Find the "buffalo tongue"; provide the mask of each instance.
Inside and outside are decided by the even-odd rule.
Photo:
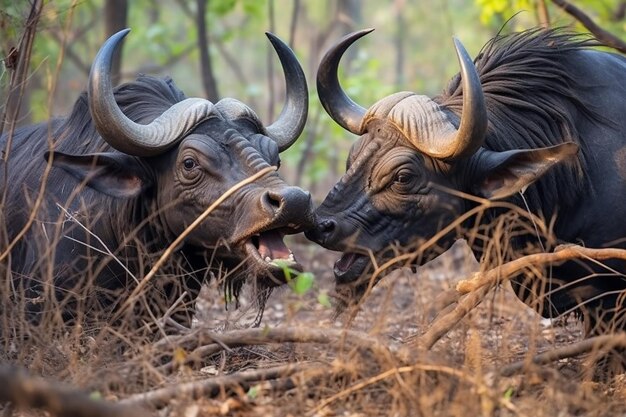
[[[275,230],[270,230],[260,234],[258,238],[258,251],[261,257],[266,260],[285,259],[285,260],[290,259],[291,252],[283,241],[283,235],[279,232]]]

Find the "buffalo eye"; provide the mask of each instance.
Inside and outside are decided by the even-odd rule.
[[[392,190],[398,193],[406,193],[410,192],[414,184],[415,177],[413,173],[406,169],[399,170],[394,176],[391,185]]]
[[[396,183],[405,185],[410,183],[411,181],[411,176],[409,173],[405,172],[401,172],[397,173],[394,179]]]
[[[411,182],[411,176],[408,174],[398,173],[400,174],[396,175],[395,181],[399,184],[407,184]]]
[[[195,160],[191,158],[187,158],[183,160],[183,166],[185,170],[189,171],[195,168],[197,165]]]

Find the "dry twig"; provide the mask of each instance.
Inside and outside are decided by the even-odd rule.
[[[411,345],[419,347],[420,349],[429,350],[433,347],[435,343],[439,340],[461,321],[466,315],[480,303],[492,287],[482,287],[477,290],[467,295],[459,300],[455,308],[441,317],[436,318],[425,333],[416,337],[412,337],[407,340]]]
[[[609,335],[602,335],[586,339],[570,345],[555,349],[533,356],[531,362],[536,365],[540,365],[550,363],[562,359],[575,357],[588,352],[597,351],[605,351],[617,347],[622,347],[626,348],[626,334],[613,334]],[[528,360],[524,360],[503,367],[500,371],[500,375],[505,376],[511,376],[520,371],[530,364]]]
[[[613,248],[594,249],[590,248],[586,248],[576,245],[562,245],[555,248],[554,253],[543,253],[528,255],[502,265],[485,272],[478,272],[473,274],[472,278],[460,281],[456,287],[457,291],[463,294],[473,291],[488,284],[493,285],[501,282],[514,276],[522,270],[532,265],[542,265],[555,263],[575,259],[592,259],[597,260],[618,259],[622,259],[626,260],[626,250]]]
[[[186,357],[185,364],[189,363],[200,358],[206,358],[229,348],[253,345],[262,345],[278,343],[307,343],[330,344],[340,343],[352,347],[364,348],[372,351],[377,358],[389,358],[392,354],[392,348],[370,335],[356,331],[337,329],[296,327],[280,328],[255,328],[231,331],[217,335],[205,331],[183,336],[184,340],[197,344],[186,347],[194,350]],[[172,370],[175,364],[171,362],[162,367],[162,371],[167,372]],[[176,343],[170,339],[170,343],[180,348],[181,343]],[[204,345],[200,345],[208,339],[211,343]]]
[[[626,43],[616,36],[598,25],[583,11],[565,0],[552,0],[555,5],[556,5],[576,19],[595,36],[595,38],[605,45],[615,49],[623,53],[626,53]]]
[[[465,298],[461,298],[454,310],[436,319],[424,334],[411,340],[411,344],[415,344],[426,350],[430,349],[438,340],[460,322],[463,317],[479,304],[492,287],[514,276],[524,269],[530,266],[542,265],[560,262],[573,259],[585,259],[604,260],[617,258],[626,260],[626,250],[613,248],[599,249],[586,248],[576,245],[562,245],[555,248],[554,253],[542,253],[525,256],[497,267],[485,272],[478,272],[473,274],[472,278],[460,281],[457,285],[458,297],[466,293]],[[446,301],[454,302],[454,297],[448,295]]]

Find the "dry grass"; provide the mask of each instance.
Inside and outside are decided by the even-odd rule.
[[[240,311],[226,310],[220,288],[215,283],[204,288],[193,328],[173,336],[150,338],[128,327],[68,327],[50,323],[35,328],[22,321],[26,338],[4,337],[4,361],[28,368],[31,373],[66,383],[121,405],[145,405],[149,415],[185,416],[230,415],[236,416],[289,415],[324,416],[328,415],[513,416],[612,416],[625,412],[626,381],[620,376],[603,383],[593,382],[584,357],[567,358],[536,367],[529,363],[533,355],[581,341],[583,328],[573,317],[550,324],[521,303],[506,285],[502,285],[426,351],[415,346],[416,335],[424,335],[437,312],[430,310],[433,300],[478,268],[464,243],[456,244],[453,250],[414,273],[407,269],[396,270],[380,282],[354,316],[347,312],[334,321],[334,310],[318,303],[317,295],[333,286],[329,270],[333,255],[295,239],[294,245],[309,258],[306,263],[318,276],[314,288],[302,297],[285,288],[270,298],[261,329],[246,328],[255,314],[253,298],[244,294]],[[505,365],[527,360],[522,372],[507,377],[500,373]],[[30,410],[27,415],[41,415]]]
[[[227,309],[222,288],[225,274],[217,276],[203,289],[191,329],[175,324],[174,313],[191,309],[183,287],[173,297],[164,290],[165,284],[178,281],[180,274],[163,274],[155,265],[166,261],[168,252],[146,255],[144,276],[136,275],[127,291],[116,295],[122,307],[134,303],[144,314],[119,315],[112,325],[99,311],[89,284],[95,276],[89,276],[62,300],[51,291],[54,274],[50,261],[42,257],[39,274],[47,289],[38,301],[44,306],[41,320],[37,325],[24,317],[25,296],[6,267],[2,272],[2,361],[24,369],[47,380],[30,379],[8,367],[0,372],[0,399],[13,399],[14,405],[38,405],[58,415],[119,415],[124,412],[137,415],[127,407],[140,407],[148,415],[171,416],[231,415],[236,416],[286,415],[416,416],[609,416],[625,412],[626,381],[621,375],[600,383],[593,380],[592,358],[605,351],[607,343],[624,347],[623,335],[608,336],[583,350],[580,344],[571,352],[557,350],[582,341],[582,326],[572,316],[552,322],[542,319],[515,297],[506,280],[509,272],[518,272],[520,263],[528,270],[539,272],[541,261],[567,255],[602,258],[605,254],[571,248],[551,254],[523,256],[510,246],[511,235],[524,232],[549,234],[549,228],[524,212],[513,211],[486,228],[477,228],[468,241],[473,245],[487,241],[481,271],[467,244],[460,242],[439,258],[414,272],[407,268],[392,269],[415,260],[436,243],[436,238],[397,252],[396,259],[379,265],[374,274],[383,278],[359,304],[337,317],[335,310],[319,302],[319,296],[333,291],[332,262],[336,256],[295,236],[291,243],[304,265],[318,277],[312,289],[302,296],[287,288],[275,292],[269,300],[261,328],[250,328],[258,312],[252,284],[242,296],[240,310]],[[55,237],[42,232],[34,238],[48,245],[47,255],[64,236],[59,226]],[[60,313],[71,300],[77,300],[72,324],[68,324]],[[59,221],[90,229],[90,218],[82,225],[62,214]],[[44,411],[16,411],[5,407],[6,414],[45,415]],[[91,249],[101,252],[98,236],[92,236]],[[455,289],[466,285],[473,291],[464,296]],[[108,406],[98,402],[93,410],[93,397],[106,399]],[[83,414],[67,409],[62,405],[77,405]],[[80,390],[60,389],[57,381]],[[447,230],[459,229],[460,224],[453,224]]]

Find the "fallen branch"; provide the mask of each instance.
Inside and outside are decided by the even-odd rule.
[[[438,341],[454,327],[473,309],[480,303],[491,288],[484,286],[460,299],[454,309],[440,317],[435,319],[426,332],[419,336],[407,338],[405,341],[410,344],[424,350],[430,350],[434,345]]]
[[[623,53],[626,53],[626,43],[616,36],[598,25],[583,11],[565,0],[552,0],[553,3],[580,22],[583,26],[593,34],[595,38],[605,45],[615,49]]]
[[[389,358],[392,354],[392,348],[371,335],[355,331],[339,329],[328,329],[297,327],[289,328],[279,327],[277,328],[255,328],[231,331],[217,335],[204,331],[198,334],[186,335],[181,338],[196,345],[187,345],[186,349],[193,349],[186,357],[183,363],[188,364],[200,358],[207,358],[217,353],[235,347],[287,343],[306,343],[329,344],[341,343],[350,346],[360,347],[372,351],[375,357],[384,357]],[[173,360],[160,368],[160,372],[171,372],[177,364]],[[199,345],[208,339],[211,343],[204,345]],[[174,346],[180,347],[172,340]]]
[[[528,255],[499,266],[488,271],[474,273],[470,279],[462,280],[457,284],[458,297],[467,294],[464,298],[461,298],[454,310],[434,320],[428,330],[420,336],[410,338],[406,341],[428,351],[444,335],[460,322],[469,312],[479,304],[491,288],[514,276],[524,269],[532,265],[543,265],[575,259],[592,259],[596,260],[619,259],[626,259],[626,250],[622,249],[608,248],[598,249],[586,248],[576,245],[562,245],[555,248],[554,253],[543,253]],[[455,295],[446,294],[446,302],[455,302]]]
[[[621,347],[626,348],[626,334],[602,335],[583,340],[573,344],[552,350],[536,355],[531,359],[531,363],[537,365],[547,364],[562,359],[575,357],[588,352],[597,351],[605,351],[617,347]],[[530,364],[528,360],[524,360],[503,367],[500,371],[500,375],[506,377],[511,376],[520,371]]]
[[[121,405],[93,399],[86,393],[69,387],[61,386],[55,382],[49,382],[41,378],[28,375],[24,370],[14,367],[5,365],[0,367],[0,402],[10,402],[17,408],[42,408],[54,416],[87,417],[138,417],[147,416],[147,413],[134,406]]]
[[[528,255],[502,265],[485,272],[478,272],[473,274],[472,278],[460,281],[455,288],[462,294],[468,293],[486,285],[494,285],[512,277],[524,269],[531,265],[542,265],[561,262],[574,259],[592,259],[596,260],[619,259],[626,260],[626,250],[622,249],[608,248],[598,249],[586,248],[576,245],[561,245],[556,247],[554,253],[543,253]]]
[[[251,386],[259,382],[288,377],[298,372],[305,371],[312,368],[311,363],[297,363],[243,372],[184,383],[180,383],[140,394],[136,394],[120,401],[118,404],[126,406],[149,406],[159,408],[165,406],[174,398],[183,398],[191,400],[195,400],[203,397],[214,397],[218,395],[226,389],[239,386],[246,390]]]

